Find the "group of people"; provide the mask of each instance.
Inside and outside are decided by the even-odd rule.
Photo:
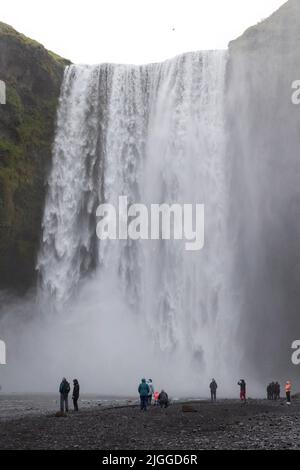
[[[267,396],[268,400],[275,400],[275,401],[280,399],[281,390],[280,385],[278,382],[271,382],[267,387]],[[291,399],[292,385],[291,381],[287,381],[285,385],[286,400],[288,405],[291,405]]]
[[[267,400],[280,400],[280,394],[281,390],[279,382],[271,382],[267,387]],[[246,383],[244,379],[240,379],[238,383],[240,390],[240,399],[242,402],[246,402]],[[292,385],[291,381],[286,381],[285,388],[287,404],[290,405],[291,403],[291,397]],[[214,378],[210,384],[211,400],[212,402],[216,401],[216,394],[218,386]]]
[[[150,406],[152,402],[152,397],[154,397],[154,401],[156,405],[167,408],[169,404],[168,394],[163,390],[159,393],[154,391],[154,387],[152,379],[146,380],[144,377],[139,385],[138,390],[140,397],[140,406],[142,411],[146,411],[148,406]],[[216,380],[213,378],[209,386],[211,395],[211,401],[214,402],[217,400],[217,392],[218,386]],[[246,383],[244,379],[240,379],[238,383],[240,390],[240,399],[242,402],[246,402]]]
[[[68,399],[71,388],[69,383],[65,377],[64,377],[61,382],[59,387],[60,399],[60,409],[61,413],[64,413],[69,411],[69,406]],[[72,397],[74,409],[74,411],[79,411],[78,404],[80,389],[79,383],[77,379],[73,379],[73,390]]]
[[[141,411],[147,411],[147,407],[152,405],[152,398],[154,398],[154,405],[158,405],[162,408],[167,408],[169,404],[168,394],[163,390],[160,392],[155,391],[152,379],[146,380],[144,377],[138,387],[138,392],[140,396],[140,405]]]
[[[280,384],[277,382],[271,382],[267,387],[267,399],[276,401],[280,399]]]
[[[162,408],[167,408],[169,404],[169,398],[167,393],[163,389],[161,392],[155,391],[152,379],[146,380],[144,377],[139,385],[138,390],[140,397],[140,407],[142,411],[146,411],[148,406],[151,406],[153,397],[154,399],[154,404],[158,405]],[[69,406],[68,399],[71,388],[69,383],[65,377],[61,381],[59,388],[60,398],[60,409],[62,413],[69,412]],[[272,382],[267,387],[267,400],[276,400],[280,399],[280,386],[279,382]],[[72,396],[74,411],[79,411],[78,403],[80,392],[80,388],[78,380],[74,378],[73,383],[73,391]],[[217,390],[218,386],[216,380],[213,378],[210,384],[211,401],[215,402],[217,398]],[[246,402],[246,383],[244,379],[240,379],[238,385],[240,388],[240,399],[242,402]],[[289,406],[291,403],[291,397],[292,385],[290,381],[287,381],[285,387],[287,403]]]

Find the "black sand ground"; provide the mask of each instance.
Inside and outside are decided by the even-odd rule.
[[[213,404],[206,402],[197,402],[192,404],[193,412],[183,412],[182,404],[176,403],[166,410],[153,407],[145,413],[141,412],[138,407],[131,406],[102,410],[101,408],[85,409],[76,414],[72,412],[65,418],[56,418],[53,414],[46,416],[34,416],[4,421],[0,425],[0,449],[103,449],[114,450],[118,449],[171,450],[181,449],[186,450],[217,449],[300,449],[300,402],[294,402],[290,408],[283,402],[274,403],[261,400],[251,400],[245,405],[233,400],[226,400]]]

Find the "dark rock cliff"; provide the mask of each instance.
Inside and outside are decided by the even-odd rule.
[[[259,369],[263,377],[273,380],[277,378],[287,379],[287,374],[294,375],[291,360],[291,344],[299,335],[300,285],[300,106],[292,103],[293,83],[300,78],[300,0],[290,0],[266,20],[249,29],[238,39],[230,43],[227,79],[227,121],[229,140],[228,158],[232,158],[232,201],[236,201],[231,209],[233,233],[239,232],[239,237],[235,241],[235,266],[236,289],[244,300],[240,306],[241,316],[239,328],[242,351],[249,362],[248,374]]]
[[[69,62],[46,50],[43,46],[19,33],[6,24],[0,23],[0,79],[6,83],[6,104],[0,105],[0,288],[7,287],[24,290],[31,286],[35,278],[35,264],[39,241],[41,222],[45,193],[45,180],[50,161],[57,105],[64,69]]]

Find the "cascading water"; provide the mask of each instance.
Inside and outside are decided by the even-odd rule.
[[[43,225],[43,241],[38,263],[43,297],[54,303],[57,309],[72,309],[81,302],[83,311],[91,307],[102,312],[117,309],[122,321],[138,323],[149,342],[149,359],[160,361],[162,356],[180,358],[184,370],[201,372],[209,377],[222,369],[220,356],[224,339],[229,342],[226,290],[227,277],[225,255],[227,251],[226,229],[227,187],[224,118],[224,95],[227,52],[209,52],[189,53],[163,63],[143,66],[102,65],[98,66],[71,66],[66,69],[61,95],[53,159]],[[99,241],[96,236],[96,207],[103,202],[117,204],[120,195],[127,195],[129,203],[205,204],[205,249],[200,252],[186,252],[182,241]],[[83,301],[78,292],[91,289],[90,284],[94,286],[88,297]],[[111,293],[103,305],[103,290]],[[134,341],[129,332],[128,343]]]
[[[263,396],[267,381],[292,379],[297,390],[297,371],[291,361],[291,345],[296,338],[299,325],[300,288],[299,167],[299,107],[292,102],[293,82],[299,77],[300,59],[297,46],[299,33],[299,2],[290,0],[280,11],[230,44],[228,52],[203,52],[186,54],[164,63],[145,66],[102,65],[98,66],[70,66],[66,70],[62,87],[53,157],[43,224],[42,242],[38,260],[39,292],[37,303],[31,296],[18,300],[0,291],[0,331],[7,344],[9,363],[2,371],[6,390],[51,391],[61,376],[79,377],[83,390],[111,394],[136,394],[136,384],[142,375],[153,377],[156,388],[166,387],[170,394],[207,396],[207,384],[214,375],[224,396],[236,396],[236,382],[242,375],[247,381],[249,394]],[[100,203],[118,204],[118,196],[128,196],[128,203],[205,204],[205,246],[201,252],[185,251],[185,240],[101,241],[96,236],[96,209]]]

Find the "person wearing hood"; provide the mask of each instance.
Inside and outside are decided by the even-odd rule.
[[[138,390],[140,397],[140,403],[141,411],[146,411],[147,409],[148,396],[149,396],[150,389],[147,383],[145,378],[143,378],[138,388]]]
[[[167,408],[169,404],[169,400],[168,395],[163,389],[160,393],[158,398],[160,407],[163,408]]]
[[[70,391],[70,384],[66,379],[65,376],[62,380],[62,381],[59,388],[60,398],[60,409],[62,413],[67,412],[68,412],[68,395]]]
[[[77,379],[74,379],[73,382],[73,389],[72,400],[73,398],[74,411],[79,411],[78,406],[78,401],[79,397],[80,389],[79,383]]]

